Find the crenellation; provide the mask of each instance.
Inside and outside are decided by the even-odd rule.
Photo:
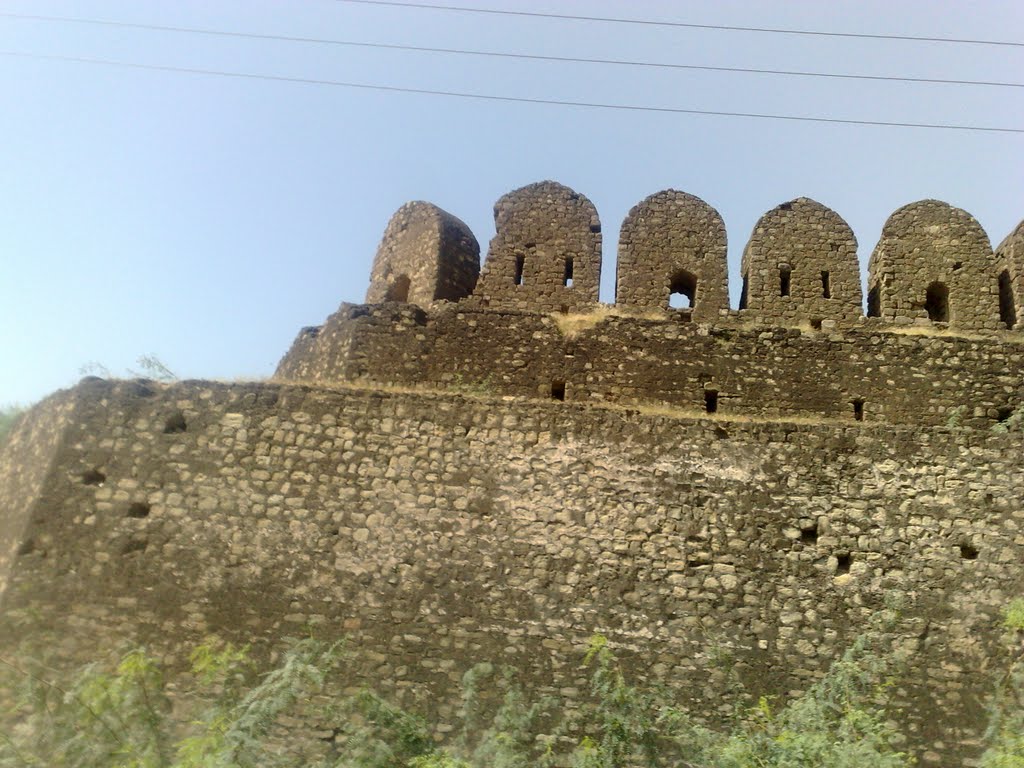
[[[427,307],[437,301],[456,301],[473,294],[480,270],[478,241],[464,222],[429,202],[415,201],[402,205],[389,222],[374,260],[366,302],[371,304],[386,301],[407,302]]]
[[[854,321],[863,316],[860,276],[857,258],[857,241],[848,224],[835,212],[814,200],[802,197],[780,205],[763,215],[756,225],[744,251],[741,264],[742,294],[740,308],[771,322],[786,324],[809,322],[818,326],[824,321]]]
[[[689,308],[695,321],[714,322],[723,310],[728,310],[728,279],[726,231],[719,213],[701,199],[683,192],[669,189],[650,196],[629,211],[620,231],[616,280],[616,306],[649,309],[669,309],[672,296],[681,297],[680,308]]]
[[[1024,319],[1024,220],[1022,220],[1013,231],[1000,244],[996,250],[996,257],[998,276],[1000,315],[1001,322],[1009,329],[1022,327],[1021,323]]]
[[[556,182],[546,181],[529,185],[504,195],[494,206],[496,234],[491,243],[473,302],[481,306],[499,308],[519,308],[550,312],[569,312],[592,306],[598,301],[601,267],[601,227],[596,208],[586,197]]]
[[[942,324],[951,328],[988,331],[1006,330],[1006,324],[1000,320],[998,277],[996,259],[987,235],[975,219],[967,212],[940,201],[924,200],[901,207],[889,217],[884,226],[881,237],[871,256],[868,271],[868,316],[876,316],[895,323]]]

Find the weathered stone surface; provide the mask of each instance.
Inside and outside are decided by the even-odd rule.
[[[1005,329],[1006,325],[1000,321],[998,276],[996,261],[987,234],[970,214],[941,201],[923,200],[900,208],[889,217],[870,259],[868,283],[868,314],[896,322],[945,323],[950,327],[979,330]]]
[[[407,302],[427,306],[438,300],[456,301],[470,295],[475,287],[480,268],[478,243],[468,226],[454,216],[427,202],[417,201],[405,204],[394,214],[386,229],[373,264],[370,284],[366,297],[367,304],[388,301]]]
[[[705,718],[727,717],[733,706],[708,655],[709,644],[727,643],[752,694],[783,695],[814,681],[891,593],[908,601],[899,642],[915,652],[896,694],[914,749],[952,766],[972,754],[990,684],[983,664],[998,636],[998,611],[1024,588],[1023,438],[984,430],[685,418],[537,400],[189,381],[171,387],[92,383],[45,402],[0,453],[0,485],[36,456],[47,469],[31,489],[16,493],[27,513],[2,517],[2,541],[16,544],[0,612],[0,647],[9,655],[23,642],[52,652],[51,665],[77,663],[122,640],[142,642],[173,659],[209,633],[264,648],[312,621],[329,636],[348,635],[354,678],[379,684],[406,702],[454,702],[459,678],[472,663],[488,658],[523,668],[529,688],[585,690],[576,650],[595,631],[604,633],[641,679],[654,671]]]
[[[857,255],[857,242],[851,229],[838,214],[814,200],[799,198],[778,206],[765,214],[756,225],[743,255],[741,270],[743,285],[740,307],[771,322],[793,324],[802,321],[820,325],[823,320],[853,320],[862,316],[862,296]]]
[[[623,307],[633,306],[651,309],[669,309],[671,294],[684,294],[695,321],[712,322],[728,307],[728,281],[726,232],[720,214],[701,199],[677,190],[666,190],[648,197],[630,211],[621,228],[618,248],[616,302]]]

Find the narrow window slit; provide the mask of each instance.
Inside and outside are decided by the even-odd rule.
[[[865,400],[857,398],[852,401],[854,419],[857,421],[864,421],[864,408]]]
[[[742,280],[742,288],[738,308],[741,310],[746,309],[748,305],[748,297],[749,279],[747,275],[743,275]]]
[[[928,317],[931,322],[949,322],[949,293],[948,288],[944,283],[936,281],[930,284],[926,290],[925,307]]]
[[[524,255],[516,255],[515,261],[514,284],[520,287],[524,283],[523,278],[525,259]]]
[[[786,297],[790,296],[791,284],[791,268],[788,266],[780,266],[779,270],[780,286],[780,297]]]
[[[881,317],[881,296],[879,287],[876,286],[869,289],[867,300],[867,317]]]
[[[822,297],[826,299],[831,298],[831,294],[830,275],[829,271],[821,271],[822,293]]]
[[[573,261],[572,257],[565,258],[564,276],[563,285],[570,288],[573,287]]]
[[[1007,270],[1003,270],[999,276],[998,281],[1000,316],[1001,322],[1005,325],[1007,329],[1012,329],[1015,325],[1017,321],[1015,305],[1010,274]]]
[[[704,397],[705,411],[708,413],[716,413],[718,409],[718,390],[704,390]]]

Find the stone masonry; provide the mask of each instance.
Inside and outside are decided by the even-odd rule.
[[[1000,319],[1007,328],[1015,327],[1019,318],[1024,318],[1024,220],[1002,242],[998,247],[996,253],[1000,307]]]
[[[494,210],[496,234],[491,243],[474,299],[480,306],[499,308],[518,308],[552,312],[578,311],[598,302],[601,264],[601,226],[596,209],[587,198],[558,183],[547,181],[530,185],[507,194],[496,203]]]

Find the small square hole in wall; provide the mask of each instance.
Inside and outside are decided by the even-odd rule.
[[[175,434],[187,431],[187,424],[183,414],[179,411],[172,414],[166,419],[163,431],[166,434]]]
[[[821,330],[822,326],[822,318],[812,318],[810,321],[811,328],[815,330]]]
[[[564,380],[553,380],[551,384],[551,397],[556,400],[563,401],[565,400],[566,392],[566,384]]]
[[[997,420],[1000,422],[1004,422],[1008,420],[1013,414],[1014,408],[1008,406],[1005,406],[997,408]]]
[[[850,572],[852,557],[851,553],[842,553],[836,555],[837,564],[836,565],[836,575],[848,574]]]
[[[97,469],[90,469],[81,475],[82,484],[98,486],[102,485],[106,479],[106,475]]]
[[[148,517],[151,509],[149,504],[145,502],[134,502],[129,507],[127,513],[127,517],[139,519]]]
[[[801,528],[800,539],[804,544],[813,545],[817,543],[818,539],[818,532],[817,523],[803,528]]]
[[[973,560],[977,559],[979,552],[976,547],[969,543],[961,543],[959,549],[961,558],[967,560]]]

